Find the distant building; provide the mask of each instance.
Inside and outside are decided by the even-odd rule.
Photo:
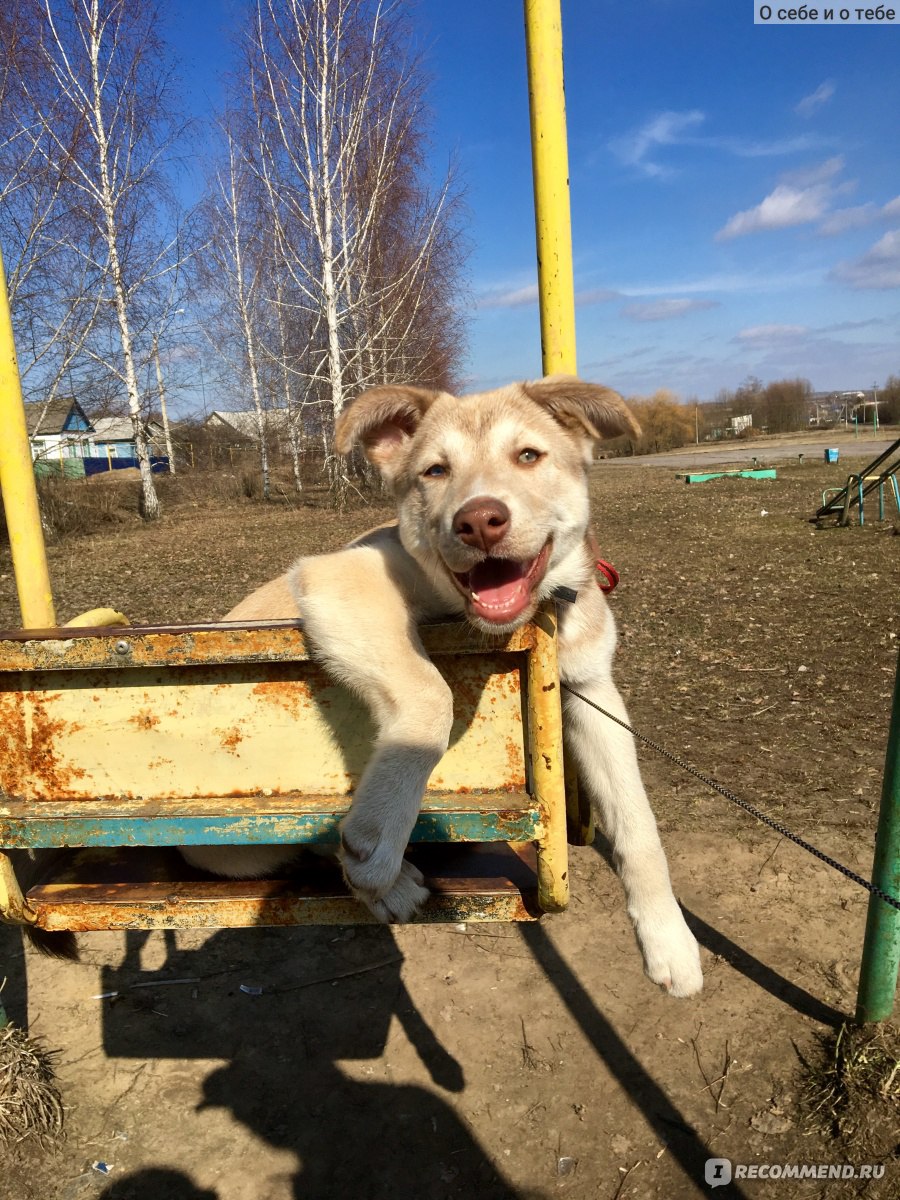
[[[76,473],[84,474],[84,463],[91,459],[88,474],[105,469],[101,461],[126,460],[134,464],[137,460],[132,420],[127,417],[107,417],[89,418],[77,400],[70,398],[60,398],[47,402],[25,404],[26,422],[33,461],[47,464],[69,460],[81,460]],[[165,454],[163,426],[152,417],[144,426],[151,458],[162,458]]]
[[[208,430],[229,438],[236,442],[257,442],[259,438],[257,415],[256,410],[244,410],[236,411],[214,410],[204,423]],[[287,438],[290,426],[290,411],[286,408],[269,408],[263,410],[263,420],[267,437]]]
[[[25,403],[26,422],[33,460],[46,459],[82,458],[93,455],[95,451],[92,440],[93,425],[77,401],[71,398],[60,398],[47,402]]]
[[[743,432],[751,429],[753,424],[752,414],[747,414],[743,415],[730,417],[728,423],[728,433],[732,436],[738,436]]]
[[[135,458],[137,453],[134,441],[134,427],[130,417],[100,417],[93,420],[93,440],[96,447],[95,455],[116,458]],[[145,433],[151,455],[161,455],[165,453],[164,438],[164,430],[161,422],[151,419],[145,424]]]

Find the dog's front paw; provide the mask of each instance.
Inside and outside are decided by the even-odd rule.
[[[430,892],[423,885],[423,877],[420,871],[405,859],[402,864],[400,873],[388,891],[379,897],[358,889],[348,882],[354,895],[383,923],[406,923],[411,921],[428,897]]]
[[[650,979],[664,988],[670,995],[680,998],[692,996],[702,991],[703,978],[698,945],[687,925],[677,903],[673,901],[673,909],[665,914],[635,921],[635,930],[643,958],[645,971]]]
[[[342,830],[340,858],[345,880],[353,895],[358,899],[383,923],[404,923],[410,921],[429,895],[421,872],[401,855],[399,860],[379,842],[371,852]]]

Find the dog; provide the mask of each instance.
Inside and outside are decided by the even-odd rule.
[[[313,652],[333,677],[364,699],[378,727],[374,750],[341,825],[340,863],[349,889],[382,921],[408,922],[428,895],[420,873],[404,856],[429,776],[447,749],[452,719],[453,695],[422,647],[417,625],[458,615],[486,634],[506,634],[531,619],[540,603],[562,586],[578,594],[559,616],[560,679],[623,720],[628,718],[610,672],[617,632],[603,593],[593,583],[594,560],[590,552],[587,474],[597,439],[640,432],[622,397],[608,388],[561,375],[460,397],[420,387],[393,384],[365,391],[343,412],[335,428],[336,449],[345,456],[360,446],[397,500],[397,523],[370,532],[336,553],[305,558],[240,602],[224,619],[234,621],[302,617]],[[699,951],[672,891],[667,863],[639,772],[633,740],[627,732],[571,694],[563,694],[566,746],[574,754],[580,780],[608,836],[647,975],[675,996],[690,996],[703,987]],[[219,875],[248,878],[277,870],[297,852],[289,846],[182,848],[186,860]]]

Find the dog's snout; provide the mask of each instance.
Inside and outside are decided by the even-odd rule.
[[[453,532],[467,546],[476,547],[487,553],[507,534],[510,522],[510,513],[508,507],[501,500],[488,496],[479,496],[468,501],[456,511],[453,521]]]

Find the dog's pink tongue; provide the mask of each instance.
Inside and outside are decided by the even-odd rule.
[[[527,607],[530,597],[527,575],[528,565],[504,559],[486,559],[472,570],[469,577],[469,583],[472,595],[470,601],[472,610],[483,619],[498,622],[506,622],[518,616]]]

